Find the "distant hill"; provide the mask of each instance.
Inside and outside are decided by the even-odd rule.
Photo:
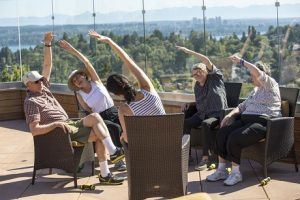
[[[274,5],[253,5],[246,7],[240,8],[232,6],[220,7],[207,7],[206,14],[206,18],[213,18],[220,15],[223,19],[240,19],[265,18],[272,19],[276,18],[276,9]],[[146,10],[146,21],[168,21],[189,20],[195,17],[198,18],[202,18],[202,12],[201,7],[177,7],[173,8],[168,8],[153,10]],[[138,22],[142,21],[142,15],[141,11],[128,12],[120,11],[119,12],[101,13],[96,13],[96,23],[100,24],[113,23],[134,22]],[[59,15],[55,15],[55,25],[70,24],[93,24],[92,12],[86,12],[75,16]],[[300,3],[298,4],[291,4],[281,5],[279,9],[279,18],[291,18],[300,17]],[[20,23],[22,26],[27,25],[49,25],[53,23],[50,16],[45,17],[20,17]],[[16,18],[2,18],[0,21],[0,26],[16,26],[17,22]]]

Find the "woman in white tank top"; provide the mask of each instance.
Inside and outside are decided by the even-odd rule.
[[[111,75],[107,80],[107,87],[108,91],[124,98],[128,102],[120,106],[119,111],[119,117],[123,131],[121,137],[123,139],[127,142],[127,136],[125,124],[124,119],[124,115],[128,116],[137,115],[161,115],[166,114],[162,104],[161,100],[156,91],[151,81],[148,77],[143,71],[130,57],[127,53],[112,40],[105,36],[100,35],[94,31],[90,31],[89,34],[91,37],[95,38],[100,41],[109,45],[120,58],[124,63],[124,64],[135,77],[138,81],[141,90],[136,90],[129,82],[126,76],[117,74]]]
[[[115,146],[121,147],[120,136],[122,131],[118,116],[118,111],[114,104],[113,100],[96,72],[94,68],[88,59],[65,40],[61,40],[59,43],[61,47],[69,53],[75,56],[84,63],[85,69],[75,70],[69,75],[68,81],[68,85],[70,89],[77,92],[77,98],[82,108],[90,113],[99,113],[103,119],[108,129],[111,136],[113,142]],[[126,164],[122,161],[116,164],[116,168],[118,171],[122,171],[126,170]]]

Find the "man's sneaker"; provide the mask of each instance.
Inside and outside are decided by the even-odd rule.
[[[232,172],[224,182],[224,184],[228,186],[232,186],[242,181],[242,176],[240,172],[233,172],[233,174]]]
[[[110,155],[110,159],[113,164],[115,164],[121,160],[125,157],[124,152],[124,150],[122,148],[116,147],[116,152],[112,155]]]
[[[105,177],[101,177],[103,176],[99,175],[99,180],[101,185],[121,185],[123,183],[124,179],[123,177],[117,177],[115,176],[111,173],[110,173]]]
[[[208,176],[207,176],[206,180],[208,181],[212,181],[212,182],[220,180],[224,180],[227,179],[228,175],[228,172],[225,170],[221,170],[217,169],[214,173]]]
[[[114,166],[117,171],[125,171],[126,169],[126,165],[124,161],[122,160],[121,160],[114,165],[116,166]]]
[[[200,171],[205,170],[208,166],[208,161],[209,163],[208,159],[204,159],[206,160],[201,160],[199,164],[199,166],[198,164],[195,168],[196,171]]]

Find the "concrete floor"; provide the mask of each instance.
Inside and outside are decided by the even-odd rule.
[[[15,120],[13,121],[6,121],[0,122],[0,200],[13,199],[49,199],[54,200],[58,199],[69,200],[84,200],[93,199],[124,200],[128,199],[127,192],[127,182],[125,181],[123,185],[117,186],[103,186],[98,184],[97,176],[90,176],[90,167],[86,166],[81,174],[79,174],[78,184],[96,184],[96,190],[90,191],[73,188],[73,184],[72,177],[66,173],[60,170],[54,170],[52,175],[48,174],[49,170],[39,170],[35,185],[31,185],[31,180],[33,165],[33,141],[24,120]],[[286,199],[292,199],[290,200],[300,199],[300,173],[296,173],[293,165],[282,163],[274,163],[269,168],[269,173],[271,180],[266,186],[260,187],[259,183],[262,178],[262,169],[257,163],[243,159],[241,167],[244,181],[234,186],[229,187],[223,185],[222,181],[213,183],[205,181],[206,177],[214,171],[203,171],[199,172],[193,171],[194,165],[190,166],[188,190],[188,193],[207,192],[212,199],[241,199]],[[126,176],[126,172],[118,174],[121,176]],[[112,165],[110,170],[114,171]]]

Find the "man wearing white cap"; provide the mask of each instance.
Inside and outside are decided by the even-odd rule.
[[[115,163],[124,158],[124,153],[122,149],[117,147],[113,144],[106,126],[98,113],[91,114],[80,120],[76,121],[70,120],[66,112],[52,94],[49,89],[50,85],[49,81],[52,67],[52,60],[51,43],[53,39],[53,34],[50,32],[46,32],[44,38],[44,65],[42,75],[41,75],[36,71],[27,72],[23,77],[23,82],[27,88],[27,96],[24,102],[24,109],[27,123],[33,136],[46,134],[57,127],[62,128],[71,135],[71,139],[80,143],[95,142],[96,151],[100,164],[100,168],[101,172],[99,178],[100,184],[118,185],[123,183],[124,179],[120,177],[116,177],[112,175],[109,170],[106,158],[106,152],[105,148],[107,149],[110,155],[111,162]]]

